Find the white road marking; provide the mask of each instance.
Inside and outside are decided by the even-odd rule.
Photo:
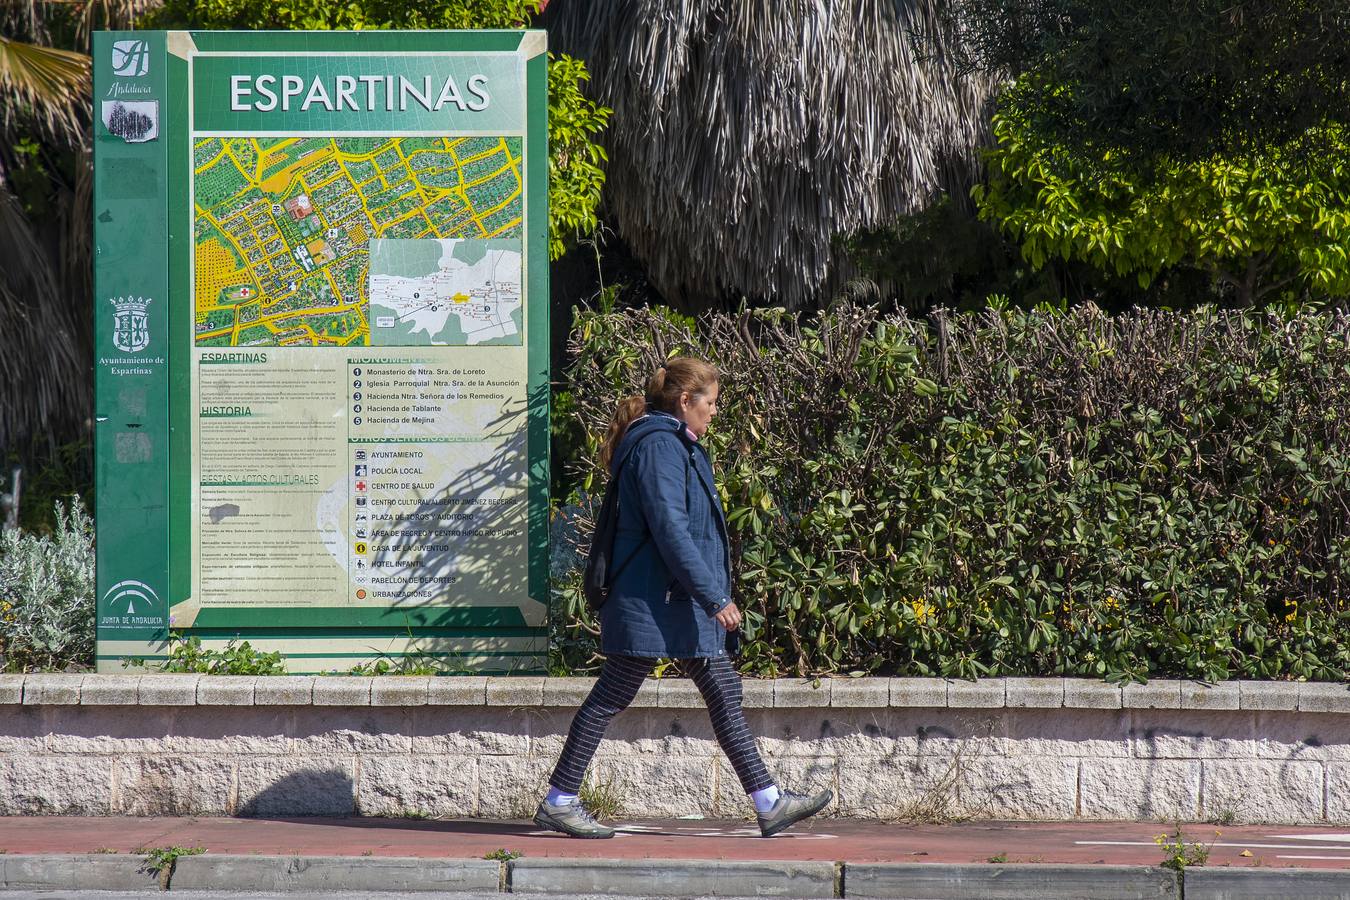
[[[635,825],[617,827],[615,837],[631,837],[663,834],[684,837],[702,837],[711,838],[724,837],[761,839],[759,829],[751,827],[738,829],[711,829],[695,827],[677,827],[664,828],[657,826]],[[777,834],[773,840],[787,839],[802,840],[834,840],[839,838],[833,834],[812,832],[790,832]],[[559,832],[543,829],[526,832],[525,836],[558,836]]]
[[[1276,834],[1268,835],[1269,838],[1284,840],[1300,840],[1315,841],[1338,842],[1350,842],[1350,833],[1337,833],[1327,834],[1320,833],[1316,834]]]
[[[1221,847],[1299,850],[1308,849],[1302,845],[1291,844],[1236,843],[1231,842],[1216,842],[1205,846]],[[1078,845],[1144,846],[1149,847],[1156,846],[1155,842],[1109,841],[1074,841]],[[1350,851],[1350,846],[1318,848],[1326,850],[1339,850]],[[1196,843],[1206,843],[1201,840]]]
[[[667,827],[643,825],[625,825],[616,829],[619,834],[627,833],[631,835],[646,834],[667,834],[694,837],[706,837],[761,838],[758,828],[751,826],[735,828],[713,828],[694,826],[677,826]],[[837,835],[814,832],[789,832],[776,835],[774,839],[789,838],[800,840],[837,840]]]

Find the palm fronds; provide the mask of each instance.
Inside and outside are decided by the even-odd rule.
[[[88,342],[87,295],[72,298],[64,295],[63,286],[68,282],[53,268],[50,255],[11,190],[0,190],[0,247],[5,248],[6,259],[0,279],[0,383],[5,387],[0,399],[0,449],[27,448],[34,437],[46,436],[49,441],[69,440],[88,420],[91,399],[88,375],[92,350]]]
[[[0,35],[0,107],[4,108],[5,126],[10,126],[15,115],[22,115],[35,121],[49,133],[74,143],[83,140],[81,111],[88,105],[90,72],[90,61],[88,55],[13,39]]]
[[[147,0],[0,0],[0,245],[4,258],[0,281],[0,452],[25,456],[41,442],[53,447],[86,437],[90,429],[92,332],[90,319],[91,259],[90,235],[92,179],[89,150],[91,67],[85,49],[91,28],[125,27],[147,7]]]
[[[114,30],[131,29],[147,13],[161,6],[161,0],[83,0],[79,4],[80,14],[76,39],[80,46],[86,45],[94,29]]]
[[[621,234],[647,265],[649,277],[672,301],[701,305],[739,296],[797,308],[847,277],[833,237],[884,223],[922,206],[948,180],[966,181],[973,166],[970,150],[984,137],[988,79],[958,77],[937,25],[940,0],[617,0],[602,3],[562,0],[549,8],[552,44],[587,61],[598,100],[616,111],[604,138],[609,154],[607,204]]]

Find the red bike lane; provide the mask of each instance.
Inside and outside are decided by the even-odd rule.
[[[607,840],[578,840],[546,832],[524,821],[343,818],[0,817],[0,850],[7,854],[130,853],[153,847],[203,847],[208,853],[348,857],[378,856],[473,859],[504,849],[528,857],[623,859],[693,859],[959,863],[1037,863],[1158,865],[1165,856],[1155,837],[1175,834],[1176,824],[1123,822],[969,822],[945,825],[894,824],[860,819],[817,819],[770,839],[761,838],[753,822],[730,820],[624,820],[617,837]],[[1223,825],[1182,823],[1181,840],[1208,848],[1208,865],[1350,869],[1350,826]]]

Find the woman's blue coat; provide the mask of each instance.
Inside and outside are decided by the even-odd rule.
[[[607,654],[676,658],[726,656],[727,632],[712,617],[731,601],[729,544],[724,514],[716,491],[711,463],[705,449],[687,434],[684,424],[668,414],[653,413],[632,422],[610,462],[618,476],[619,508],[613,563],[615,574],[606,603],[601,608],[602,650]]]

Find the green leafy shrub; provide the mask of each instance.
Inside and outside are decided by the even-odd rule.
[[[376,652],[371,659],[354,665],[346,671],[336,671],[326,674],[361,676],[447,676],[473,674],[452,658],[422,649],[414,639],[404,655],[394,656]]]
[[[12,491],[12,469],[21,469],[21,500],[18,525],[31,532],[48,533],[55,527],[54,509],[72,495],[80,495],[90,515],[95,515],[93,489],[93,459],[91,442],[86,436],[63,444],[56,444],[43,439],[35,439],[21,451],[11,446],[6,463],[0,470],[0,491]]]
[[[173,673],[195,673],[215,675],[285,675],[285,666],[280,652],[262,652],[254,649],[248,641],[239,642],[231,639],[222,650],[203,649],[199,636],[185,636],[182,632],[170,631],[168,642],[168,658],[159,666],[158,671]],[[131,664],[140,666],[145,664],[145,660],[132,660]]]
[[[54,506],[55,526],[51,534],[36,534],[13,528],[0,534],[0,635],[6,671],[20,671],[92,665],[94,648],[95,568],[93,524],[78,496],[73,496],[67,506],[58,501]]]
[[[614,405],[667,355],[691,351],[711,359],[724,374],[720,416],[709,435],[731,530],[737,600],[747,615],[741,668],[756,674],[864,672],[928,675],[1076,675],[1123,680],[1158,676],[1343,679],[1350,670],[1350,454],[1350,316],[1310,310],[1293,317],[1201,309],[1190,315],[1143,309],[1111,319],[1090,305],[1073,311],[993,309],[977,314],[936,313],[926,321],[841,304],[809,320],[771,309],[709,316],[694,324],[661,310],[581,314],[571,337],[570,402],[586,434],[559,538],[585,548],[592,505],[605,484],[594,454]],[[594,632],[572,569],[556,574],[556,669],[584,668]]]

